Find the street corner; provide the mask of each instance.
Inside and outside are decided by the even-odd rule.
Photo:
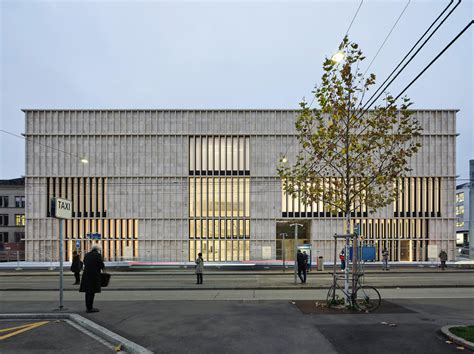
[[[39,319],[0,319],[0,353],[15,353],[20,351],[31,353],[39,352],[58,353],[82,353],[86,352],[105,353],[111,353],[115,352],[115,347],[100,338],[92,336],[85,331],[79,329],[67,319]]]

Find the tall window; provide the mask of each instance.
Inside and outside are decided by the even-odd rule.
[[[395,217],[441,217],[441,179],[436,177],[406,177],[397,181],[395,187],[398,192],[398,197],[393,204]]]
[[[7,243],[9,241],[8,236],[8,232],[0,232],[0,243]]]
[[[250,188],[249,153],[249,137],[239,136],[192,136],[189,141],[189,236],[190,242],[189,257],[191,261],[195,259],[198,253],[202,253],[205,261],[241,261],[250,259]]]
[[[25,206],[25,196],[15,196],[15,207],[18,208],[24,208]]]
[[[8,214],[0,214],[0,226],[8,226],[9,223]]]
[[[25,233],[23,232],[15,232],[14,235],[14,242],[20,242],[25,239]]]
[[[25,226],[25,215],[23,214],[16,214],[15,217],[15,225],[18,226]]]
[[[461,193],[457,193],[456,196],[456,203],[463,203],[464,201],[464,192],[459,192]]]
[[[4,208],[8,207],[8,200],[9,200],[8,196],[0,196],[0,208]]]

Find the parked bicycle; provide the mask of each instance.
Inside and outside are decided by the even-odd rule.
[[[381,298],[380,294],[376,288],[372,286],[363,285],[360,280],[364,274],[355,274],[356,280],[356,290],[353,294],[351,288],[347,293],[344,288],[344,287],[339,284],[338,280],[344,280],[344,277],[340,275],[334,275],[334,281],[328,292],[326,301],[329,308],[331,307],[345,302],[346,297],[349,301],[350,307],[361,311],[372,312],[379,308],[381,302]]]

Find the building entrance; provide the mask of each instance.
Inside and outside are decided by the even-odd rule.
[[[310,225],[308,221],[299,220],[295,221],[278,221],[276,224],[276,260],[294,260],[295,226],[291,227],[290,224],[297,223],[303,225],[303,227],[298,227],[298,237],[297,244],[299,245],[310,244],[311,240],[310,239],[309,225]]]

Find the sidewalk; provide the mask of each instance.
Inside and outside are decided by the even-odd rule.
[[[194,273],[194,267],[165,267],[115,268],[105,265],[109,274],[128,275],[139,274],[145,276],[161,276],[159,275],[167,276],[171,275],[178,276],[187,276]],[[284,272],[281,268],[263,269],[232,269],[218,268],[207,266],[205,269],[205,275],[238,275],[242,276],[263,275],[287,276],[293,274],[294,268],[288,267]],[[365,274],[385,274],[440,273],[441,271],[437,265],[429,266],[391,266],[389,271],[383,271],[380,265],[365,266]],[[27,276],[57,276],[59,270],[59,266],[55,266],[51,270],[42,268],[24,268],[17,270],[14,268],[0,267],[0,276],[14,276],[18,275]],[[448,268],[441,273],[474,273],[474,268],[460,268],[453,265],[448,265]],[[334,268],[326,266],[324,271],[318,271],[314,269],[307,274],[332,274]],[[69,273],[69,266],[64,265],[64,274]],[[337,272],[341,273],[338,265]]]

